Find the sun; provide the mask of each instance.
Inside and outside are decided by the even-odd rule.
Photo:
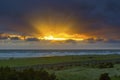
[[[48,35],[50,36],[46,36],[42,39],[49,40],[57,40],[61,41],[64,40],[68,40],[66,38],[62,38],[53,36],[54,35]]]
[[[51,35],[49,36],[45,36],[44,39],[47,40],[53,40],[55,38]]]

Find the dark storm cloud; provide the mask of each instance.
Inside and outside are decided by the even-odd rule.
[[[26,41],[39,41],[39,39],[35,38],[27,38]]]
[[[11,37],[10,40],[22,40],[18,37]]]
[[[120,40],[115,40],[111,39],[106,41],[108,43],[120,43]]]
[[[9,38],[7,37],[0,37],[0,40],[7,40]]]
[[[119,29],[120,31],[120,14],[119,16],[120,12],[120,1],[116,0],[77,0],[79,1],[78,6],[77,4],[74,8],[76,7],[76,13],[77,13],[79,17],[79,21],[82,26],[81,28],[81,26],[77,28],[78,29],[74,31],[78,31],[79,34],[80,32],[86,34],[84,33],[91,35],[95,36],[94,35],[101,37],[112,38],[118,38],[120,39],[119,35],[117,34],[120,34]]]
[[[35,31],[32,25],[25,19],[26,17],[27,16],[33,14],[31,15],[36,15],[37,13],[35,12],[43,12],[47,10],[52,10],[58,12],[68,12],[69,14],[73,14],[73,15],[77,20],[77,24],[71,28],[73,31],[73,33],[84,34],[92,36],[97,36],[101,38],[120,39],[120,35],[119,37],[120,31],[119,32],[120,28],[120,1],[118,0],[1,0],[0,3],[0,32],[11,32],[25,34],[31,34],[35,32]],[[42,15],[38,13],[40,17]]]

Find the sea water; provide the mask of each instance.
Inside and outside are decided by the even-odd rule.
[[[19,58],[34,57],[47,57],[56,56],[60,56],[75,55],[100,55],[115,54],[120,54],[120,50],[0,50],[0,59],[4,59],[7,58],[5,59],[10,58]]]

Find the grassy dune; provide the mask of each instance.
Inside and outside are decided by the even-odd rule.
[[[109,73],[109,75],[111,78],[111,80],[120,80],[120,65],[115,65],[115,67],[113,68],[97,69],[99,68],[89,68],[81,67],[77,67],[70,69],[58,71],[56,71],[57,76],[59,79],[60,80],[99,80],[100,75],[103,73]]]

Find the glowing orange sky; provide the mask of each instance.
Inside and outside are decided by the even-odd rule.
[[[44,12],[44,14],[41,13],[42,16],[39,16],[38,12],[32,14],[27,17],[27,21],[32,25],[35,31],[35,33],[31,35],[34,35],[32,36],[39,38],[37,39],[48,40],[71,40],[69,39],[73,40],[82,41],[91,37],[83,34],[78,34],[74,32],[76,28],[75,29],[77,22],[77,18],[76,18],[71,14],[63,13],[65,12],[61,13],[53,11],[52,12],[50,11],[51,12],[47,11],[49,12]],[[33,14],[37,14],[35,15],[33,17]]]
[[[46,40],[59,41],[72,40],[78,41],[82,41],[90,38],[90,37],[83,35],[78,34],[74,34],[60,33],[55,33],[51,32],[50,34],[49,32],[45,34],[41,36],[42,35],[37,35],[33,36],[35,35],[31,36],[24,36],[16,34],[9,34],[5,33],[0,35],[0,37],[8,37],[8,39],[17,37],[18,38],[22,40],[24,40],[30,38],[35,38],[39,40]]]
[[[40,39],[51,40],[69,40],[69,39],[73,40],[77,40],[81,41],[88,38],[87,36],[83,35],[73,34],[75,35],[70,35],[66,33],[60,33],[54,34],[56,33],[52,33],[50,34],[46,34],[42,37],[40,37]]]

